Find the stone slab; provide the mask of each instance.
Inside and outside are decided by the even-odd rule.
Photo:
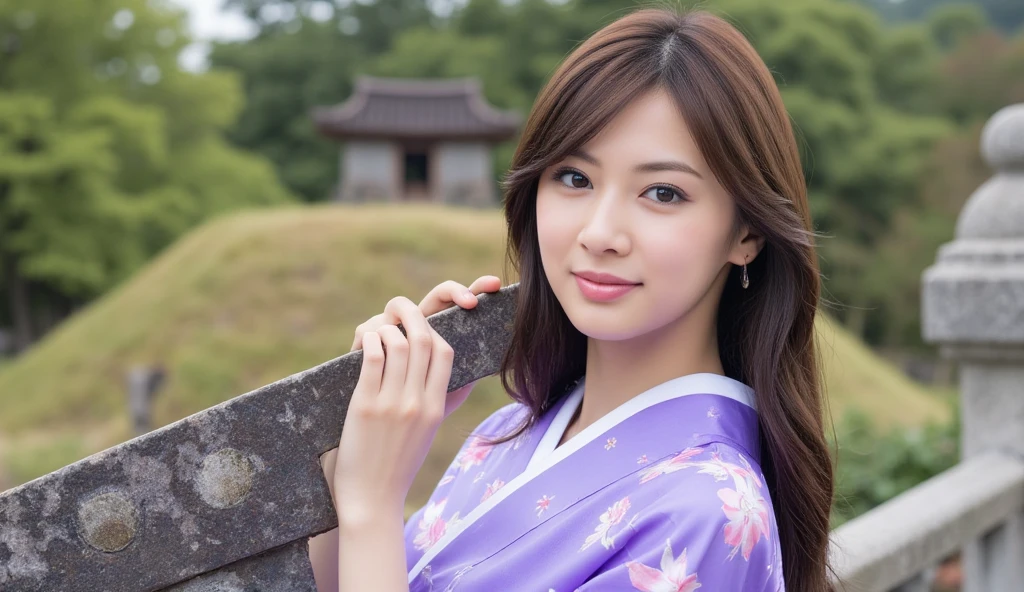
[[[361,369],[362,351],[356,351],[227,401],[92,456],[0,494],[0,590],[26,592],[129,590],[143,592],[159,590],[271,549],[330,530],[338,523],[318,458],[338,444],[349,399]],[[517,283],[480,297],[476,307],[468,310],[455,307],[429,317],[429,322],[456,352],[448,390],[496,373],[510,341]]]

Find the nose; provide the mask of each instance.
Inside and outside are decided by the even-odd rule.
[[[596,254],[612,251],[622,256],[629,252],[631,242],[628,233],[629,217],[625,207],[627,201],[613,191],[606,191],[598,195],[587,205],[586,220],[583,227],[578,235],[578,242],[586,249]]]

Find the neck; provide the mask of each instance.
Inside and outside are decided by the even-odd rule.
[[[717,330],[713,321],[715,315],[707,315],[712,321],[699,326],[692,316],[684,317],[678,322],[628,340],[608,340],[588,339],[587,349],[585,393],[576,417],[567,430],[563,441],[584,429],[625,402],[655,386],[677,377],[702,372],[725,375],[718,351]]]

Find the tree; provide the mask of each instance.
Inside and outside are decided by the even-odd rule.
[[[176,59],[187,38],[181,13],[145,0],[99,0],[86,4],[40,0],[27,9],[0,4],[0,35],[3,54],[0,63],[0,279],[19,350],[70,311],[118,283],[176,236],[206,217],[240,206],[283,202],[288,199],[267,162],[239,153],[221,138],[241,105],[242,97],[236,76],[221,71],[198,75],[179,71]]]
[[[927,25],[933,38],[943,50],[951,49],[961,42],[982,32],[989,27],[985,13],[976,5],[954,5],[940,6],[928,14]]]
[[[307,201],[323,200],[330,195],[337,180],[338,147],[335,143],[319,136],[313,126],[310,114],[312,107],[337,103],[350,94],[362,52],[355,40],[339,32],[335,21],[322,22],[305,19],[296,22],[297,29],[291,32],[282,31],[262,36],[248,42],[215,44],[209,58],[216,67],[237,71],[244,78],[247,98],[245,108],[227,136],[239,147],[259,153],[273,162],[281,180],[286,186]]]
[[[924,19],[937,11],[950,6],[973,6],[981,10],[992,24],[1006,34],[1011,34],[1018,30],[1024,22],[1024,4],[1017,0],[903,0],[898,2],[891,0],[858,0],[874,9],[888,21],[899,22]]]

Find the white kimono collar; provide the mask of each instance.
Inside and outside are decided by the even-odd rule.
[[[572,440],[579,438],[586,432],[597,435],[639,411],[655,404],[679,397],[695,394],[718,394],[740,402],[756,410],[754,392],[751,387],[730,377],[713,373],[702,372],[677,377],[659,384],[635,396],[618,407],[577,435]],[[555,450],[574,414],[582,401],[586,379],[585,374],[573,389],[565,398],[534,452],[527,466],[527,470],[536,465]],[[589,429],[602,423],[601,429],[593,430]]]

